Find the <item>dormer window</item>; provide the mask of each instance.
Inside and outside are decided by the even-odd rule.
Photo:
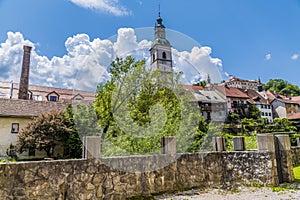
[[[78,94],[76,95],[71,99],[74,101],[79,101],[84,100],[84,96],[80,95],[82,94]]]
[[[50,93],[46,96],[48,100],[49,101],[56,101],[54,102],[59,101],[59,97],[60,95],[54,91]]]
[[[57,96],[49,96],[49,101],[57,101]]]

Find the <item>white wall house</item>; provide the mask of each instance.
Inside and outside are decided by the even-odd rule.
[[[258,91],[256,90],[258,90],[259,82],[260,81],[254,80],[245,80],[233,77],[229,81],[225,82],[225,86],[226,85],[229,87],[233,87],[243,89],[250,89]]]
[[[269,104],[256,104],[257,108],[261,111],[261,117],[263,118],[267,118],[269,123],[273,123],[273,115],[272,106]]]

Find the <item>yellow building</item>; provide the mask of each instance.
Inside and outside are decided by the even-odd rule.
[[[7,157],[7,150],[10,146],[16,144],[18,138],[18,134],[22,129],[26,127],[29,122],[30,122],[36,117],[44,113],[50,112],[56,110],[63,110],[67,107],[68,103],[47,101],[22,100],[16,99],[0,99],[0,157]],[[31,157],[30,152],[20,155],[20,157],[25,158]],[[40,152],[36,152],[35,157],[42,156]]]

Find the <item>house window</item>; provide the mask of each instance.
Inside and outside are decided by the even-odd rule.
[[[32,99],[38,101],[42,101],[42,96],[38,95],[32,95]]]
[[[57,96],[50,96],[49,99],[49,101],[57,101]]]
[[[269,116],[271,116],[271,113],[269,113]]]
[[[35,156],[35,148],[29,148],[28,155],[29,156]]]
[[[260,113],[263,115],[261,116],[264,116],[264,112]]]
[[[18,133],[19,131],[19,123],[12,123],[11,128],[11,133]]]

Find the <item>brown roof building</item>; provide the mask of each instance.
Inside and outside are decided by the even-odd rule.
[[[61,111],[65,109],[69,103],[65,102],[40,101],[17,99],[10,99],[0,98],[0,136],[1,140],[0,141],[0,157],[7,156],[6,151],[10,146],[16,144],[18,137],[18,133],[24,128],[36,117],[44,113],[55,111]],[[27,155],[22,155],[23,158],[26,158]]]
[[[20,117],[31,118],[36,117],[42,114],[43,113],[45,113],[53,111],[64,110],[67,106],[70,103],[62,102],[35,101],[16,99],[0,99],[0,117]]]
[[[59,88],[43,86],[29,85],[28,94],[29,99],[39,101],[52,101],[63,102],[82,101],[86,101],[91,102],[95,99],[96,93],[87,91]],[[14,99],[18,99],[19,87],[19,83],[0,82],[0,98]]]

